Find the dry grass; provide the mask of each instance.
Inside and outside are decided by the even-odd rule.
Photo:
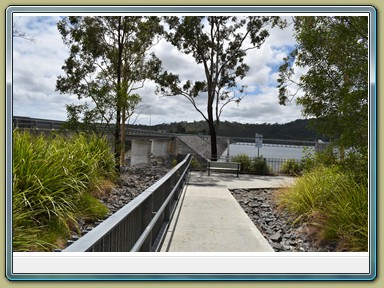
[[[92,190],[91,194],[95,197],[99,199],[103,198],[104,197],[108,197],[111,193],[114,188],[116,188],[116,184],[110,180],[108,179],[103,179],[100,183],[96,188]]]

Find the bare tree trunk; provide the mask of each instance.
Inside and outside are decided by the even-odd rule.
[[[122,113],[121,133],[121,144],[120,161],[120,167],[124,166],[125,164],[125,125],[126,117],[125,108],[123,108]]]
[[[120,140],[121,118],[121,74],[122,60],[122,56],[123,44],[121,38],[121,17],[119,17],[118,28],[118,52],[117,75],[117,97],[116,101],[117,105],[116,110],[116,118],[115,141],[115,154],[116,168],[120,168],[120,160],[121,144]]]
[[[208,104],[207,110],[208,114],[208,124],[210,133],[211,145],[211,160],[213,161],[217,161],[218,157],[217,152],[217,139],[216,130],[214,122],[213,113],[213,109],[212,105]],[[207,96],[210,97],[210,95]]]
[[[115,135],[115,145],[114,150],[115,154],[116,168],[119,168],[120,150],[119,145],[120,147],[120,111],[118,108],[116,111],[117,115],[116,116]]]
[[[211,144],[211,160],[213,161],[217,161],[218,157],[217,153],[217,138],[215,126],[213,122],[213,121],[208,123],[209,125],[210,134]]]

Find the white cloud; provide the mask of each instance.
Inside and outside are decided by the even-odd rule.
[[[63,43],[56,26],[59,17],[31,17],[27,16],[17,18],[18,28],[35,38],[34,42],[18,38],[14,38],[13,63],[13,103],[14,115],[61,120],[66,120],[65,104],[79,103],[75,96],[67,95],[60,95],[55,89],[57,76],[64,74],[61,68],[68,55],[68,49]],[[274,27],[270,36],[260,49],[255,49],[249,52],[245,61],[251,68],[248,74],[240,84],[248,85],[248,94],[238,106],[234,103],[227,106],[222,115],[222,120],[235,121],[246,123],[282,123],[292,121],[301,117],[300,108],[292,104],[287,106],[279,106],[276,87],[276,67],[282,63],[282,59],[288,52],[288,47],[295,45],[290,28],[282,31]],[[167,122],[203,120],[202,116],[194,109],[187,99],[181,96],[169,97],[161,97],[155,94],[155,84],[148,81],[143,89],[139,93],[142,97],[141,108],[145,107],[137,118],[137,123],[152,124]],[[193,58],[178,51],[174,46],[162,40],[153,50],[162,61],[165,69],[175,74],[179,74],[182,81],[189,79],[204,79],[204,72],[203,67],[196,64]],[[203,95],[196,98],[200,108],[205,112],[206,108],[206,103]]]
[[[278,105],[278,92],[276,88],[268,87],[264,87],[261,93],[257,95],[247,96],[242,100],[238,106],[234,105],[230,106],[227,110],[223,112],[222,120],[235,121],[242,123],[285,123],[293,121],[301,117],[302,119],[300,109],[293,103],[289,103],[285,106]]]

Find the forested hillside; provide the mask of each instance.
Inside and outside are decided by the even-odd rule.
[[[250,123],[244,124],[236,122],[231,122],[225,121],[220,123],[219,131],[218,135],[222,136],[239,137],[247,137],[251,138],[255,137],[255,133],[262,134],[264,138],[281,139],[286,139],[305,140],[312,141],[318,139],[325,140],[320,135],[316,134],[314,127],[314,120],[299,119],[288,123],[282,124],[275,123],[275,124],[266,123],[260,124],[252,124]],[[148,129],[152,129],[160,131],[165,131],[171,133],[184,134],[209,134],[209,130],[205,121],[196,121],[192,122],[181,122],[155,125],[151,127],[143,125],[135,125],[136,128]]]

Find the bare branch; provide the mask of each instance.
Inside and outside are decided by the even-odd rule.
[[[12,34],[13,38],[20,38],[33,42],[35,42],[35,38],[32,36],[30,36],[23,31],[18,27],[17,23],[13,23],[12,30]]]

